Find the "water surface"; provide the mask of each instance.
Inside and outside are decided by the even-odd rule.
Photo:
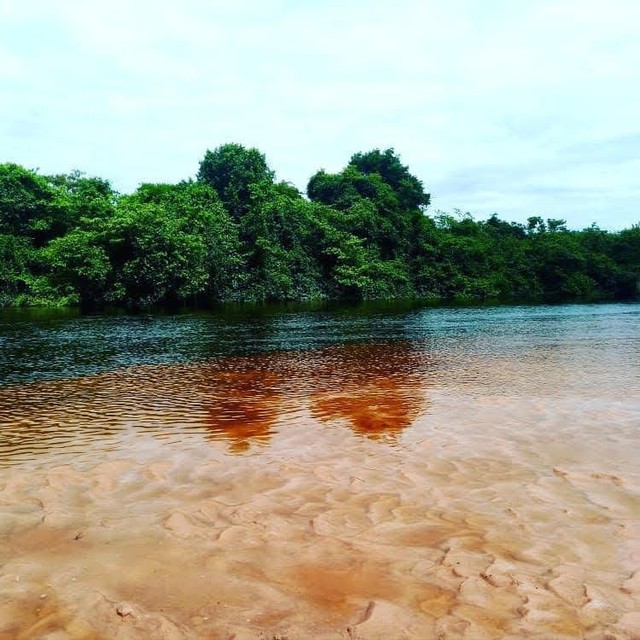
[[[72,314],[3,314],[0,326],[0,638],[434,638],[635,638],[640,630],[640,445],[640,307],[636,305],[582,305],[578,306],[435,309],[412,307],[241,310],[215,314],[81,316]]]

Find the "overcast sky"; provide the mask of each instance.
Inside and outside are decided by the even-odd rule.
[[[194,176],[205,150],[230,141],[260,148],[279,177],[303,189],[316,170],[340,171],[354,152],[392,146],[433,195],[431,211],[461,209],[483,219],[496,211],[503,219],[523,221],[531,215],[566,219],[574,229],[595,223],[612,230],[640,222],[640,0],[340,0],[108,0],[0,0],[0,162],[12,161],[48,173],[78,170],[110,179],[119,192],[133,191],[140,182],[175,181]]]

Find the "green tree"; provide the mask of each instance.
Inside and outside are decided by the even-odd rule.
[[[204,183],[188,181],[177,185],[157,184],[142,184],[134,196],[142,203],[159,205],[165,212],[165,216],[179,219],[183,232],[197,236],[203,243],[205,250],[205,260],[208,273],[207,285],[200,294],[203,301],[234,300],[242,296],[248,280],[239,233],[239,226],[230,216],[223,206],[215,189]]]
[[[48,178],[49,183],[55,190],[55,201],[59,215],[57,235],[63,235],[76,227],[89,224],[93,221],[105,219],[113,215],[118,198],[118,194],[114,190],[108,181],[98,177],[89,177],[78,171],[74,171],[69,174],[58,174]]]
[[[0,306],[19,305],[27,301],[30,293],[29,283],[31,279],[30,267],[33,251],[28,239],[8,234],[0,234]]]
[[[393,149],[389,148],[384,151],[376,149],[366,153],[355,153],[348,164],[354,167],[363,174],[367,175],[378,174],[384,182],[389,185],[394,192],[402,209],[409,210],[427,207],[430,202],[430,194],[425,192],[422,182],[416,177],[410,173],[409,168],[401,163],[400,157],[396,155]]]
[[[246,248],[248,270],[251,283],[251,298],[259,300],[301,300],[323,297],[320,267],[313,247],[315,230],[314,217],[317,207],[302,198],[297,191],[277,185],[272,186],[263,184],[261,189],[256,189],[252,205],[243,218],[240,225],[242,239]]]
[[[166,302],[173,303],[187,299],[203,290],[208,282],[208,273],[203,261],[206,253],[202,240],[194,235],[184,233],[180,219],[166,217],[163,207],[153,204],[141,204],[132,198],[122,200],[115,214],[106,224],[102,236],[102,241],[113,268],[113,276],[106,296],[110,302],[135,307],[144,306]]]
[[[60,304],[72,304],[95,305],[104,301],[106,286],[112,268],[105,250],[99,243],[99,235],[95,232],[76,229],[65,235],[51,240],[48,245],[39,252],[38,258],[51,290],[51,296]]]
[[[251,202],[252,190],[256,185],[273,183],[274,173],[268,166],[264,155],[254,148],[248,148],[236,143],[230,143],[220,146],[213,151],[207,150],[204,157],[200,163],[198,174],[198,180],[213,187],[217,192],[226,209],[236,221],[246,212]]]
[[[338,174],[329,174],[323,171],[317,172],[309,181],[307,191],[310,200],[327,205],[344,214],[334,222],[341,228],[361,238],[368,248],[378,253],[381,260],[407,260],[418,244],[414,232],[423,216],[416,202],[428,202],[428,196],[421,190],[422,196],[409,202],[408,191],[402,185],[413,184],[407,171],[390,151],[382,155],[379,151],[354,156],[351,164]],[[387,174],[398,179],[387,178],[375,171],[365,173],[356,165],[360,164],[367,170],[372,169],[374,159],[380,160],[381,170],[388,169]],[[402,177],[397,176],[381,161],[388,161],[392,168],[398,169]]]
[[[102,232],[102,241],[113,268],[113,277],[109,287],[108,298],[113,302],[136,306],[165,303],[208,302],[224,299],[233,299],[239,295],[245,277],[237,226],[222,206],[215,190],[204,184],[189,182],[176,185],[142,185],[135,194],[120,199],[114,216],[107,220]]]
[[[636,297],[640,296],[640,224],[636,224],[629,228],[618,233],[611,243],[610,254],[612,258],[621,271],[619,285],[618,297],[627,298]]]
[[[532,216],[525,225],[503,221],[495,214],[484,222],[460,211],[426,216],[429,195],[392,149],[355,154],[340,173],[317,172],[309,181],[306,200],[292,184],[276,181],[260,151],[229,143],[205,154],[196,180],[172,184],[144,184],[132,195],[119,196],[106,180],[77,172],[46,177],[12,163],[0,165],[0,304],[118,304],[136,308],[152,304],[203,304],[231,300],[299,300],[319,298],[386,298],[414,296],[471,302],[490,299],[519,300],[625,299],[640,295],[640,225],[612,234],[593,225],[581,231],[569,231],[564,220]]]
[[[56,227],[62,213],[55,203],[56,191],[44,177],[13,163],[0,164],[0,233],[14,235],[29,238],[38,245],[44,244],[47,240],[56,235]]]
[[[546,226],[542,217],[538,216],[532,216],[527,219],[527,230],[529,234],[538,233],[546,233]]]

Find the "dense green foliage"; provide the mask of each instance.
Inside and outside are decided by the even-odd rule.
[[[477,221],[467,214],[425,213],[431,197],[391,149],[355,154],[341,173],[317,172],[309,181],[306,198],[289,183],[277,182],[262,153],[233,143],[206,152],[195,180],[173,184],[143,184],[131,195],[117,195],[107,181],[78,174],[44,176],[14,164],[0,165],[0,305],[119,305],[133,308],[156,304],[208,305],[220,301],[255,301],[419,297],[445,301],[468,302],[492,300],[546,301],[628,299],[637,296],[640,276],[640,225],[614,234],[593,226],[581,231],[568,231],[563,220],[530,217],[526,225],[503,221],[495,215],[485,221]]]

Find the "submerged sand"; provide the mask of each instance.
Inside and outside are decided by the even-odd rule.
[[[265,355],[200,364],[133,368],[97,376],[0,388],[0,639],[79,639],[190,638],[233,639],[347,639],[640,638],[640,485],[639,458],[640,398],[633,369],[564,358],[557,353],[535,352],[523,358],[482,355],[437,357],[407,342],[336,347],[310,352]]]

